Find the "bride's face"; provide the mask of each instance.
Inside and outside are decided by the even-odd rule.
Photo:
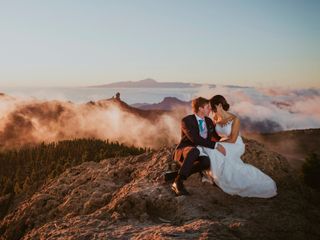
[[[215,105],[215,114],[221,115],[223,110],[222,107],[222,106],[220,103],[219,105]]]

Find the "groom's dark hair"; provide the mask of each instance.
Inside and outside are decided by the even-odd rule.
[[[209,100],[205,98],[201,97],[199,97],[192,100],[192,109],[194,113],[197,113],[198,112],[200,107],[204,107],[204,105],[209,104]]]

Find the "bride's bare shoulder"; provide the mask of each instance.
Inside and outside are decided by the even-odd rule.
[[[239,121],[239,117],[236,115],[232,113],[228,113],[230,114],[230,118],[233,120],[238,119]]]
[[[236,122],[236,124],[240,124],[240,118],[236,115],[232,113],[230,113],[230,121],[232,121],[234,125]]]

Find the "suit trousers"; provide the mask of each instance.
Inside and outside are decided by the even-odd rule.
[[[209,157],[205,156],[199,156],[200,152],[196,147],[192,146],[187,146],[189,147],[184,147],[183,149],[179,149],[179,151],[182,151],[182,155],[178,163],[181,167],[178,173],[184,180],[188,178],[191,175],[197,172],[200,172],[209,168],[210,168],[210,161]]]

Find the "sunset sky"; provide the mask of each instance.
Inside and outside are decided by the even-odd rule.
[[[134,81],[149,78],[165,82],[179,81],[184,82],[208,83],[263,87],[320,87],[320,1],[285,0],[245,1],[183,0],[163,0],[159,1],[137,0],[64,1],[60,0],[50,1],[40,0],[14,1],[1,1],[0,14],[0,87],[35,86],[83,86],[122,81]]]

